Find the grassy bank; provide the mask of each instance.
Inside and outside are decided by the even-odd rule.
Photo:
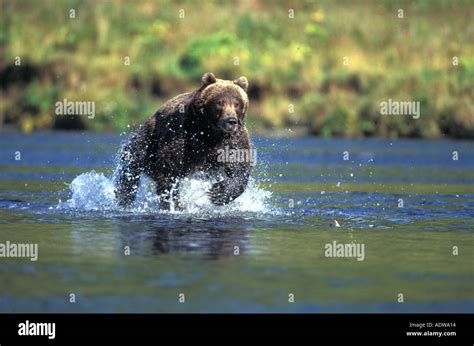
[[[474,26],[471,22],[474,12],[473,1],[319,1],[315,3],[300,1],[189,1],[19,1],[1,0],[0,43],[1,47],[0,68],[1,85],[0,124],[13,124],[26,132],[49,128],[85,128],[97,131],[121,131],[145,121],[167,98],[195,88],[202,73],[211,71],[221,78],[235,78],[246,75],[250,82],[251,105],[248,124],[255,131],[281,129],[283,133],[300,132],[324,136],[436,137],[474,138],[474,57],[473,52]],[[96,115],[92,120],[83,115],[55,116],[55,103],[66,98],[71,101],[95,101]],[[409,116],[380,114],[380,103],[389,100],[420,102],[421,110],[419,120]]]

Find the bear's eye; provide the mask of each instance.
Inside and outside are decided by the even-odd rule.
[[[240,103],[236,102],[234,102],[234,107],[235,109],[239,109],[240,107]]]
[[[223,107],[224,105],[224,101],[223,100],[219,100],[218,99],[217,104],[219,107]]]

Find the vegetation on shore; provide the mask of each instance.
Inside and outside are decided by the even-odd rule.
[[[306,133],[323,136],[359,137],[363,136],[436,138],[441,137],[474,138],[474,26],[473,21],[474,5],[472,1],[421,0],[417,1],[240,1],[63,1],[1,0],[0,39],[0,125],[13,124],[25,132],[53,128],[80,128],[98,131],[122,131],[142,123],[166,100],[182,92],[193,90],[204,72],[211,71],[220,78],[233,79],[243,74],[249,78],[251,103],[248,124],[254,132],[280,129],[285,133]],[[380,113],[380,103],[389,100],[420,102],[421,111],[418,119],[405,115],[384,115]],[[64,100],[95,102],[95,117],[82,116],[55,115],[55,104]]]

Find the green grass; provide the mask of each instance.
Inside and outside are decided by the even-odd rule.
[[[359,137],[363,136],[435,138],[439,137],[474,138],[474,108],[473,97],[474,64],[472,39],[474,4],[470,1],[337,1],[299,2],[289,5],[283,1],[158,1],[21,1],[1,0],[0,36],[2,81],[0,111],[0,124],[13,124],[26,132],[41,129],[69,126],[100,131],[123,131],[144,121],[166,100],[178,94],[195,88],[204,72],[212,70],[218,77],[232,79],[244,74],[249,78],[251,102],[249,121],[254,132],[291,128],[326,137],[333,136]],[[64,99],[96,101],[96,117],[76,116],[75,121],[60,119],[54,113],[54,102]],[[401,101],[420,101],[421,115],[418,121],[406,116],[380,115],[380,103],[389,99]],[[398,9],[404,9],[404,19],[398,18]],[[14,66],[16,56],[21,58],[21,66]],[[21,73],[31,76],[31,80],[22,80]],[[294,9],[294,18],[289,18],[289,9]],[[75,18],[70,18],[70,9],[75,10]],[[124,64],[126,56],[130,58],[130,65]],[[453,57],[458,58],[458,65],[453,65]],[[180,10],[184,10],[184,18],[180,18]]]

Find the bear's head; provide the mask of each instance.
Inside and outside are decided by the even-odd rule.
[[[212,73],[205,73],[201,80],[201,86],[197,92],[195,102],[196,109],[205,117],[208,122],[215,130],[227,133],[233,133],[240,127],[244,126],[244,121],[246,113],[248,109],[249,102],[247,94],[248,82],[246,77],[241,77],[233,81],[217,79]]]

